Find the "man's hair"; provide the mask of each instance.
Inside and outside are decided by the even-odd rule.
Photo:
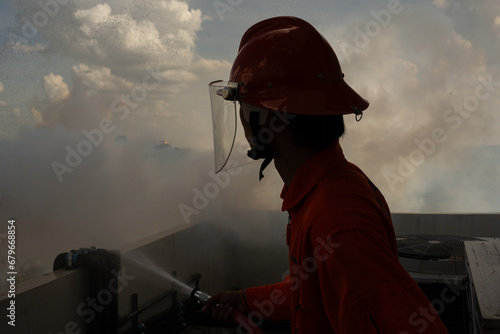
[[[296,145],[309,147],[313,149],[325,149],[331,146],[335,142],[344,134],[345,130],[344,120],[342,115],[328,115],[324,116],[302,115],[296,115],[290,122],[293,141]]]

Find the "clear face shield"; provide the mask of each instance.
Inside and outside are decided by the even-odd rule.
[[[214,143],[215,165],[215,172],[217,173],[223,170],[229,170],[255,161],[247,157],[247,151],[249,146],[244,136],[244,131],[236,131],[239,126],[238,111],[240,104],[238,101],[238,92],[239,84],[235,82],[231,82],[219,80],[209,83],[209,91],[212,111],[213,131]]]

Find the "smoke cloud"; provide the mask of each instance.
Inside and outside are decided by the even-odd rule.
[[[194,191],[213,181],[209,174],[213,167],[213,154],[196,148],[195,142],[211,142],[210,114],[204,111],[210,105],[203,100],[187,108],[179,108],[182,92],[189,85],[206,88],[207,83],[222,70],[228,71],[230,64],[226,61],[205,59],[196,54],[195,46],[196,32],[201,29],[202,18],[201,11],[192,9],[184,2],[172,0],[149,4],[137,4],[132,1],[71,3],[46,8],[48,21],[33,39],[42,44],[25,44],[25,40],[11,42],[1,55],[3,59],[11,59],[15,52],[24,55],[37,51],[46,60],[38,82],[39,92],[23,100],[29,107],[27,115],[18,107],[11,117],[29,117],[29,124],[21,125],[14,136],[4,136],[0,141],[2,172],[0,176],[0,218],[3,222],[12,217],[17,220],[17,257],[18,279],[28,279],[51,270],[52,261],[58,253],[92,245],[104,248],[116,248],[175,226],[195,223],[206,220],[213,205],[209,203],[186,221],[179,209],[179,204],[193,205]],[[20,12],[18,26],[11,29],[19,37],[23,31],[24,18],[40,18],[42,11],[37,1],[21,1],[14,4]],[[19,67],[9,69],[3,68],[2,75],[18,74],[20,84],[31,74]],[[229,196],[222,194],[229,205],[232,201]],[[207,130],[193,132],[199,125]],[[197,108],[206,103],[203,113]],[[0,94],[5,89],[0,84]]]
[[[499,143],[498,107],[500,103],[500,74],[497,54],[500,50],[498,27],[494,24],[497,5],[490,1],[471,2],[467,1],[434,1],[435,8],[423,5],[401,3],[396,12],[388,15],[389,10],[383,7],[375,9],[365,19],[347,27],[334,27],[327,30],[326,37],[331,41],[341,60],[346,79],[371,103],[360,124],[348,118],[347,133],[343,141],[348,157],[365,171],[383,191],[393,211],[420,212],[497,212],[499,169],[486,167],[493,163],[498,166],[498,157],[494,153]],[[482,169],[488,170],[489,183],[481,182],[477,172]]]

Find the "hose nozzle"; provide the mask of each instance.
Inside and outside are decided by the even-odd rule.
[[[211,298],[211,296],[197,288],[196,288],[192,290],[191,294],[191,298],[200,302],[204,304],[205,303]]]

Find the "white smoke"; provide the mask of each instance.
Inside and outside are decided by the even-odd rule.
[[[500,50],[498,30],[494,23],[497,4],[492,1],[469,2],[471,1],[435,1],[434,6],[401,3],[393,12],[384,7],[376,8],[366,16],[364,21],[359,21],[348,27],[334,27],[326,30],[326,34],[341,60],[346,80],[371,103],[360,124],[348,117],[347,134],[343,141],[348,157],[365,171],[383,191],[393,211],[411,211],[466,212],[497,211],[499,175],[498,170],[490,169],[487,176],[490,182],[485,184],[477,176],[477,169],[493,162],[498,166],[498,158],[491,153],[500,142],[498,116],[500,101],[500,74],[497,54]],[[473,155],[476,163],[470,163]]]
[[[193,224],[205,219],[216,202],[209,203],[186,220],[179,209],[181,202],[193,207],[194,190],[214,181],[208,174],[214,168],[212,155],[193,148],[200,142],[211,142],[209,104],[203,100],[184,108],[183,95],[187,85],[204,86],[220,72],[228,71],[230,64],[224,61],[205,59],[196,54],[195,46],[196,32],[201,29],[202,11],[191,9],[185,2],[173,0],[147,4],[130,1],[87,2],[83,3],[40,2],[32,0],[15,2],[19,15],[18,26],[11,29],[20,39],[8,43],[2,57],[15,64],[14,56],[46,57],[46,65],[39,70],[43,74],[38,80],[38,93],[24,98],[29,110],[14,109],[13,116],[30,118],[31,126],[21,126],[14,136],[4,136],[0,141],[2,172],[0,176],[0,219],[4,221],[12,217],[17,220],[18,250],[17,256],[19,279],[27,279],[49,270],[56,255],[71,249],[91,246],[115,248],[179,225]],[[32,21],[43,17],[39,13],[45,13],[48,21],[31,40],[25,41],[29,30],[23,17]],[[10,69],[2,68],[2,75],[19,75],[19,82],[29,75],[28,70],[19,65]],[[59,4],[42,10],[40,4]],[[5,89],[0,84],[0,94]]]

